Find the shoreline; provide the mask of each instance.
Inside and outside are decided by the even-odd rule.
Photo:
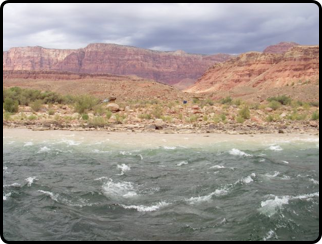
[[[74,147],[81,146],[85,149],[94,146],[105,152],[107,146],[112,149],[119,150],[153,149],[162,148],[169,151],[179,148],[220,148],[224,150],[230,150],[235,147],[241,150],[268,148],[273,145],[282,145],[285,147],[295,146],[298,142],[308,146],[313,142],[317,147],[319,143],[319,135],[299,134],[220,134],[216,133],[188,134],[160,134],[148,132],[139,133],[127,132],[91,131],[75,131],[59,130],[35,131],[24,128],[3,128],[3,139],[10,144],[13,142],[24,142],[26,146],[45,142],[51,144],[62,143],[69,147]]]
[[[59,124],[54,121],[46,121],[46,123],[32,122],[33,121],[25,122],[7,122],[3,121],[3,129],[28,129],[34,131],[55,131],[59,130],[64,131],[96,131],[115,132],[138,133],[170,134],[213,134],[236,135],[246,135],[269,134],[298,134],[319,135],[319,126],[313,126],[309,123],[294,123],[290,125],[286,125],[281,123],[271,123],[265,126],[256,124],[238,124],[234,123],[230,124],[219,124],[209,123],[197,126],[192,124],[177,124],[165,123],[159,128],[154,125],[156,124],[142,124],[138,123],[134,124],[111,124],[107,126],[100,127],[68,124]]]

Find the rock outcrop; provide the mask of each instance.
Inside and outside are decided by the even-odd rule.
[[[295,46],[283,54],[279,54],[255,52],[244,53],[223,63],[219,63],[208,69],[203,76],[201,76],[195,84],[184,91],[194,93],[212,93],[228,91],[240,95],[250,93],[266,92],[271,89],[285,87],[293,88],[302,84],[318,84],[319,80],[319,46]]]
[[[209,67],[216,63],[228,60],[231,56],[227,54],[206,55],[190,54],[180,50],[173,52],[163,52],[113,44],[93,43],[84,48],[72,50],[73,49],[49,49],[41,47],[22,47],[12,48],[8,51],[3,52],[3,70],[53,71],[64,71],[78,73],[125,75],[135,75],[143,78],[152,79],[159,82],[167,84],[174,84],[185,80],[195,80],[201,76]]]
[[[281,42],[275,45],[268,46],[263,52],[266,53],[284,53],[290,49],[291,48],[300,44],[293,42]]]

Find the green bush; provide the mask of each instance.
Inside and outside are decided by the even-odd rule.
[[[4,102],[3,107],[5,110],[6,111],[10,113],[17,113],[18,111],[18,101],[14,101],[14,100],[8,97],[6,98],[5,98]]]
[[[112,114],[112,112],[108,110],[106,112],[106,118],[109,119],[111,118]]]
[[[30,108],[31,107],[33,111],[37,112],[40,111],[41,107],[42,108],[43,101],[41,100],[37,100],[33,102],[30,104]]]
[[[99,127],[103,127],[107,124],[105,119],[102,117],[94,117],[93,119],[89,120],[88,124],[90,125],[88,126]]]
[[[225,97],[227,98],[222,98],[220,101],[221,104],[231,104],[232,102],[232,98],[229,96]]]
[[[319,120],[319,113],[320,112],[316,111],[312,114],[311,119],[314,120]]]
[[[249,119],[250,117],[250,111],[248,107],[246,106],[240,110],[238,114],[240,115],[238,116],[244,119]]]
[[[237,123],[244,123],[245,119],[239,116],[236,118]]]
[[[268,107],[273,108],[271,109],[276,110],[281,107],[281,103],[277,101],[273,100],[268,104]]]
[[[93,97],[89,95],[80,95],[80,96],[76,98],[75,108],[75,112],[81,113],[80,114],[85,112],[86,111],[90,110],[96,105],[100,102],[99,101],[98,99]]]
[[[291,100],[292,102],[291,98],[285,95],[280,95],[282,96],[272,97],[268,98],[267,101],[272,102],[272,101],[276,101],[283,105],[287,105],[291,104]]]
[[[89,118],[88,114],[82,114],[82,120],[88,120]]]

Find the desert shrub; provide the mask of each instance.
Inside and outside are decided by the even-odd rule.
[[[294,112],[287,117],[287,118],[291,120],[303,120],[305,119],[307,115],[305,114],[299,114],[296,112]]]
[[[186,122],[191,123],[196,122],[198,118],[198,116],[197,115],[193,115],[189,117],[187,117],[185,118]]]
[[[277,101],[273,100],[268,104],[268,107],[273,108],[271,109],[276,110],[281,107],[281,103]]]
[[[220,101],[221,104],[231,104],[232,102],[232,98],[229,96],[225,97],[227,98],[222,98]]]
[[[89,95],[81,95],[76,98],[75,108],[74,106],[74,108],[76,112],[80,113],[80,114],[85,112],[86,111],[90,110],[96,105],[100,102],[99,101],[98,99],[93,97]]]
[[[271,97],[267,99],[267,101],[272,102],[272,101],[276,101],[283,105],[287,105],[291,104],[291,100],[292,102],[291,98],[285,95],[280,95],[282,96]]]
[[[162,108],[159,106],[157,106],[153,109],[152,114],[155,118],[161,118],[163,114]]]
[[[312,114],[311,119],[314,120],[319,120],[319,113],[320,112],[316,111]]]
[[[112,112],[108,110],[106,112],[106,118],[109,119],[111,118],[112,114]]]
[[[10,113],[17,113],[18,111],[18,101],[14,101],[14,100],[8,97],[6,98],[5,99],[3,104],[3,108],[6,109],[4,110]]]
[[[48,112],[49,115],[54,115],[55,114],[55,110],[51,109],[49,109]]]
[[[42,108],[43,101],[41,100],[36,100],[30,104],[30,108],[31,107],[33,111],[37,112],[40,111],[41,107]]]
[[[226,120],[226,115],[225,114],[221,114],[220,116],[222,121],[225,122]]]
[[[240,106],[242,103],[241,99],[237,99],[233,101],[234,104],[238,106]]]
[[[38,117],[34,115],[30,115],[28,118],[28,120],[36,120],[37,118]]]
[[[238,116],[244,119],[249,119],[250,117],[250,111],[248,107],[246,106],[240,110],[238,114],[240,115]]]
[[[98,104],[93,107],[94,113],[94,115],[99,115],[100,116],[104,114],[105,113],[105,109],[103,108],[101,104]]]
[[[123,122],[126,117],[125,115],[119,114],[115,114],[116,122],[120,124],[123,123]]]
[[[152,117],[151,114],[140,114],[139,117],[141,119],[149,120],[153,118]]]
[[[245,119],[239,116],[236,118],[236,122],[239,123],[244,123]]]
[[[5,112],[3,115],[3,119],[7,121],[11,120],[11,115],[13,115],[9,112]]]
[[[315,102],[310,102],[310,105],[315,107],[319,107],[319,101],[313,101]]]
[[[89,115],[87,114],[82,114],[82,120],[88,120],[89,119]]]
[[[89,120],[88,124],[89,126],[98,127],[102,127],[106,125],[107,124],[105,119],[102,117],[94,117],[93,119]]]
[[[170,116],[161,116],[161,119],[166,122],[171,122],[173,118]]]
[[[266,118],[266,121],[269,122],[273,122],[274,121],[274,117],[272,115],[268,115]]]

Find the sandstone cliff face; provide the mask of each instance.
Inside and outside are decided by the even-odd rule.
[[[319,46],[295,46],[283,54],[278,54],[254,52],[250,52],[242,54],[223,63],[219,63],[208,69],[203,76],[201,76],[195,84],[186,90],[187,92],[206,93],[224,91],[252,92],[264,91],[272,88],[288,86],[303,82],[314,82],[318,81],[319,75]]]
[[[205,55],[188,54],[182,51],[170,52],[162,52],[112,44],[97,44],[90,44],[85,48],[73,50],[49,49],[38,47],[33,47],[11,48],[9,51],[3,52],[3,70],[41,70],[64,71],[82,73],[108,73],[118,75],[136,75],[144,78],[153,79],[160,82],[168,84],[174,84],[185,79],[196,79],[202,75],[209,67],[216,63],[225,61],[230,58],[230,55],[222,54],[205,56]]]
[[[294,42],[281,42],[275,45],[268,46],[263,52],[266,53],[284,53],[290,49],[291,48],[295,46],[300,45]]]

